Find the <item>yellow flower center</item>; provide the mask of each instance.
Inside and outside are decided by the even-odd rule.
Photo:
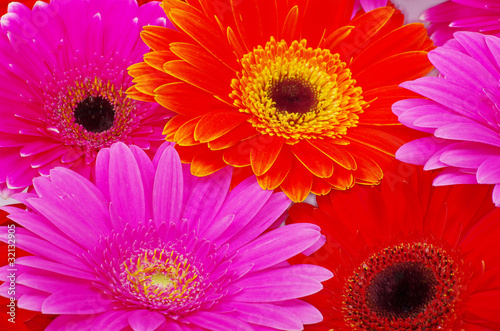
[[[199,276],[198,271],[192,268],[187,259],[181,256],[175,256],[173,252],[166,254],[163,250],[159,251],[155,250],[152,252],[147,250],[141,255],[131,258],[123,263],[126,273],[128,283],[138,294],[152,300],[168,301],[170,303],[178,301],[180,302],[195,296],[199,292],[198,287],[198,280]]]
[[[260,46],[244,56],[240,61],[243,69],[231,83],[233,104],[242,112],[252,114],[251,123],[260,133],[281,136],[287,139],[287,144],[294,144],[303,139],[320,139],[324,137],[338,138],[346,134],[348,127],[357,126],[359,115],[368,104],[362,100],[362,91],[360,87],[356,87],[350,71],[340,59],[338,54],[332,54],[326,49],[306,47],[306,40],[294,41],[289,47],[284,40],[278,42],[272,37],[264,48]]]

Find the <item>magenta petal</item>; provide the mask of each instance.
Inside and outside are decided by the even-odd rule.
[[[500,184],[500,156],[491,156],[482,163],[477,170],[476,176],[478,183],[485,184]]]
[[[95,182],[97,187],[105,196],[110,201],[110,192],[109,175],[110,153],[110,149],[102,149],[98,154],[96,160],[95,176],[96,178]]]
[[[446,168],[434,179],[433,184],[435,186],[455,185],[460,184],[477,184],[476,174],[465,173],[457,169],[453,168]]]
[[[494,187],[493,191],[492,196],[493,201],[496,207],[500,207],[500,184],[496,184]]]
[[[488,158],[493,155],[500,155],[500,148],[477,143],[465,142],[453,144],[453,148],[442,153],[439,159],[444,163],[450,166],[461,168],[477,168]]]
[[[269,228],[286,210],[290,206],[291,202],[284,193],[279,192],[272,195],[262,208],[247,225],[244,230],[238,232],[230,241],[230,252],[238,249],[252,240]]]
[[[112,310],[102,314],[96,318],[92,326],[92,330],[120,330],[124,329],[129,326],[128,316],[130,311],[122,310]]]
[[[41,311],[42,305],[43,303],[49,295],[50,294],[29,293],[31,294],[25,294],[20,297],[17,303],[17,306],[22,309],[30,310],[35,311]]]
[[[58,274],[56,275],[50,272],[42,271],[37,271],[36,273],[30,272],[24,272],[16,277],[16,282],[23,285],[42,291],[52,293],[64,289],[79,288],[77,287],[85,286],[89,282],[86,280],[81,280],[77,278],[69,277]]]
[[[81,270],[73,268],[69,266],[46,260],[37,256],[27,256],[16,259],[16,264],[49,271],[72,277],[95,281],[96,277],[94,274]]]
[[[449,144],[446,140],[436,138],[433,136],[429,137],[426,137],[414,140],[406,144],[399,148],[395,155],[398,160],[409,163],[419,165],[423,165],[437,152]]]
[[[302,323],[306,325],[318,323],[322,321],[323,317],[320,311],[312,305],[306,302],[299,299],[292,299],[294,300],[289,300],[276,303],[276,304],[289,310],[294,313],[298,317],[299,317]]]
[[[110,150],[109,182],[110,186],[110,194],[111,200],[114,204],[119,215],[133,226],[144,221],[145,217],[145,204],[144,189],[140,171],[136,161],[130,149],[123,143],[117,143],[112,146]]]
[[[232,315],[251,324],[261,325],[280,330],[299,330],[304,329],[300,318],[285,308],[273,304],[259,303],[232,302],[229,305],[233,306],[236,310]]]
[[[246,322],[231,316],[227,314],[221,314],[210,312],[200,311],[195,313],[185,316],[185,319],[205,329],[216,331],[226,331],[230,330],[247,331],[253,331],[253,328]]]
[[[155,169],[150,159],[147,155],[143,150],[136,146],[131,146],[130,149],[135,158],[139,168],[144,187],[145,205],[145,216],[146,220],[153,219],[153,189],[155,174]]]
[[[177,223],[181,215],[183,199],[183,178],[182,165],[178,154],[173,147],[168,147],[163,153],[158,163],[156,176],[154,180],[153,197],[153,213],[154,219],[157,224],[161,222],[172,222]]]
[[[128,321],[130,325],[134,331],[151,331],[156,329],[165,321],[165,317],[163,314],[156,312],[142,309],[140,310],[135,310],[128,315]]]
[[[242,247],[239,252],[245,252],[245,254],[241,254],[234,258],[231,268],[234,269],[240,268],[244,269],[248,265],[253,265],[252,271],[258,271],[277,264],[290,258],[300,253],[313,245],[321,236],[319,228],[310,224],[291,224],[271,231],[264,234],[252,242]]]
[[[68,331],[68,326],[74,326],[76,330],[83,331],[90,331],[94,321],[97,317],[94,315],[60,315],[54,319],[44,331]]]
[[[462,140],[477,142],[483,143],[495,146],[500,147],[500,137],[498,133],[479,124],[469,124],[462,123],[458,124],[452,124],[443,126],[439,128],[435,131],[435,136],[443,139]]]
[[[105,312],[113,308],[111,300],[104,297],[104,294],[100,291],[94,288],[82,287],[76,287],[61,290],[50,295],[45,301],[42,306],[42,313],[47,314],[96,314]]]

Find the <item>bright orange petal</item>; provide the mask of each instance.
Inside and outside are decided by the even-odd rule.
[[[292,152],[303,165],[313,174],[321,178],[330,177],[333,173],[333,163],[331,159],[312,145],[308,139],[292,146],[291,147]]]
[[[311,192],[317,195],[324,195],[328,193],[329,193],[332,188],[332,186],[322,178],[314,177],[313,180],[313,184],[311,188]]]
[[[192,39],[184,34],[172,29],[156,26],[144,26],[143,28],[144,29],[140,34],[142,39],[149,47],[155,51],[169,50],[169,46],[170,42],[177,41],[177,42],[181,41],[188,42]]]
[[[283,182],[280,186],[283,191],[292,201],[296,202],[300,202],[304,200],[309,194],[311,190],[313,180],[313,176],[309,170],[304,167],[301,162],[295,159],[292,164],[290,171]]]
[[[246,167],[251,165],[250,157],[250,153],[251,145],[245,141],[236,145],[224,150],[217,151],[223,153],[223,160],[228,164],[237,167]]]
[[[333,175],[328,178],[323,179],[337,190],[345,190],[351,188],[355,183],[352,170],[348,170],[337,165],[334,169]]]
[[[256,137],[261,139],[252,139],[252,145],[250,151],[250,156],[251,166],[254,172],[257,176],[261,176],[268,171],[276,160],[280,152],[285,141],[285,139],[281,137],[277,137],[265,136],[261,135]]]
[[[200,121],[201,117],[197,117],[188,121],[178,128],[174,136],[174,141],[178,144],[182,146],[187,146],[198,145],[199,143],[194,137],[194,132],[195,128],[199,121]]]
[[[259,134],[253,126],[253,125],[245,121],[227,133],[217,139],[213,140],[208,143],[209,148],[213,150],[218,150],[227,148],[233,146],[239,142],[243,141],[258,135]]]
[[[201,177],[209,175],[221,169],[227,165],[222,158],[222,151],[211,151],[205,147],[205,149],[198,152],[193,158],[191,164],[191,173],[196,176]]]
[[[289,174],[294,157],[290,150],[286,145],[281,150],[281,151],[277,158],[270,169],[262,176],[257,176],[257,180],[262,188],[271,190],[275,189],[281,185],[281,184],[287,176]]]
[[[337,145],[330,139],[325,139],[323,140],[311,140],[310,144],[329,157],[335,162],[345,168],[349,170],[356,169],[356,162],[349,152],[342,147]]]
[[[167,122],[163,131],[163,135],[166,135],[166,140],[170,141],[174,141],[174,137],[177,130],[187,122],[191,120],[193,118],[192,117],[184,115],[178,115],[172,118]]]
[[[250,115],[233,110],[234,111],[216,111],[205,114],[196,127],[194,134],[195,139],[201,142],[207,142],[212,141],[222,136],[240,124],[247,121],[250,117]]]

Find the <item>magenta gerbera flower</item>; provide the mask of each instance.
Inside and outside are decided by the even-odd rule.
[[[500,33],[500,2],[497,0],[451,0],[437,5],[428,9],[421,15],[421,19],[427,21],[431,22],[428,28],[429,33],[437,46],[443,45],[448,40],[453,38],[453,33],[459,31],[470,31],[481,32],[487,34],[496,34]]]
[[[139,7],[135,0],[53,0],[48,4],[40,1],[35,4],[32,11],[20,3],[10,3],[8,13],[1,17],[0,44],[0,105],[0,192],[4,197],[31,185],[33,177],[48,174],[49,170],[56,166],[68,167],[90,178],[97,151],[119,141],[154,152],[162,141],[162,131],[168,112],[156,104],[128,99],[124,92],[133,84],[126,69],[132,64],[141,60],[149,49],[142,41],[139,35],[143,25],[167,25],[166,17],[158,2],[149,3]]]
[[[440,77],[427,77],[400,84],[405,88],[420,94],[429,99],[408,99],[397,102],[393,105],[393,112],[399,117],[399,121],[409,127],[432,134],[433,135],[418,139],[404,145],[397,151],[396,158],[403,161],[424,166],[424,170],[444,169],[434,181],[433,185],[468,184],[476,183],[496,185],[493,191],[493,202],[500,207],[500,58],[500,38],[472,32],[456,32],[453,39],[444,46],[429,53],[429,58],[440,73]]]
[[[19,307],[49,314],[60,314],[47,330],[59,330],[69,323],[77,330],[119,330],[131,328],[137,330],[302,330],[304,325],[321,321],[322,316],[314,307],[297,298],[322,290],[321,282],[330,278],[332,273],[321,267],[310,265],[290,265],[286,260],[302,252],[311,254],[326,241],[316,225],[306,224],[289,225],[265,232],[284,213],[290,202],[283,193],[262,190],[254,177],[248,178],[229,192],[231,169],[225,168],[209,177],[198,178],[191,175],[187,166],[183,167],[176,150],[166,142],[158,151],[152,162],[139,147],[118,143],[100,151],[96,160],[96,184],[69,169],[58,167],[52,170],[49,177],[39,177],[34,180],[34,193],[20,193],[13,196],[30,207],[28,211],[12,207],[3,207],[10,213],[9,217],[25,227],[16,229],[16,246],[35,255],[17,259],[16,292]],[[7,241],[7,229],[2,228],[2,240]],[[4,284],[2,295],[7,296],[8,285]],[[11,267],[5,266],[0,271],[4,272]]]
[[[388,4],[388,0],[356,0],[355,7],[354,5],[355,13],[359,7],[360,5],[364,11],[367,12],[377,8],[386,6]]]

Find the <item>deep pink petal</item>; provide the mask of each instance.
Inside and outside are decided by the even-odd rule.
[[[165,320],[165,316],[162,314],[157,312],[141,309],[139,310],[135,310],[128,315],[128,321],[133,330],[138,331],[147,331],[154,330],[160,326]]]
[[[42,306],[42,313],[47,314],[96,314],[105,312],[111,310],[113,307],[112,302],[109,298],[105,298],[103,293],[95,288],[85,287],[75,287],[61,290],[50,295],[45,301]]]

